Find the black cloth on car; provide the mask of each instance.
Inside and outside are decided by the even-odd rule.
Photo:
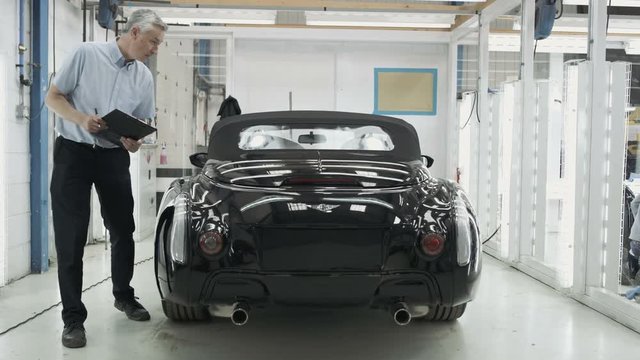
[[[233,96],[228,96],[222,103],[219,109],[218,115],[223,118],[230,116],[239,115],[241,114],[241,109],[237,100]]]

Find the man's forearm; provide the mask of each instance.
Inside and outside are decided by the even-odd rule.
[[[46,106],[64,119],[71,121],[79,125],[81,125],[86,116],[87,115],[75,109],[69,102],[63,94],[50,91],[47,95],[46,100]]]

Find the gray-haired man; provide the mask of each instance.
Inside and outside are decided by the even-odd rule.
[[[89,221],[91,188],[94,184],[100,200],[103,219],[111,237],[111,267],[115,308],[125,312],[128,318],[139,321],[149,320],[149,313],[136,299],[130,283],[133,275],[134,253],[133,232],[135,228],[133,216],[133,201],[129,168],[129,152],[137,152],[141,142],[128,138],[121,138],[121,147],[94,135],[107,127],[101,116],[117,108],[138,118],[153,118],[155,111],[153,78],[148,68],[141,62],[156,53],[168,27],[153,11],[141,9],[134,12],[129,18],[121,37],[108,43],[82,43],[57,73],[46,99],[47,106],[63,119],[56,124],[57,137],[54,149],[54,165],[50,189],[58,264],[58,278],[63,307],[62,314],[64,325],[62,345],[73,348],[86,346],[86,338],[83,324],[87,317],[87,311],[81,300],[82,288],[82,259]]]

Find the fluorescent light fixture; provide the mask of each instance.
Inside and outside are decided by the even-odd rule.
[[[615,15],[610,18],[608,30],[609,34],[640,34],[640,19],[635,16],[625,16]],[[581,32],[586,33],[589,31],[588,24],[588,18],[585,16],[575,16],[567,15],[557,20],[552,31],[575,32]],[[640,6],[640,1],[637,2]]]
[[[611,6],[615,6],[636,7],[640,7],[640,2],[637,0],[611,0]],[[564,5],[589,5],[589,0],[564,0]]]
[[[306,20],[306,24],[310,26],[332,26],[377,27],[428,28],[450,28],[455,21],[455,16],[448,14],[406,13],[363,12],[333,12],[305,11]]]
[[[258,25],[270,25],[275,24],[275,19],[256,19],[228,18],[215,18],[211,17],[193,18],[178,18],[164,17],[163,21],[168,24],[185,24],[192,25],[195,23],[201,23],[224,24],[235,24]]]
[[[570,53],[583,54],[587,52],[587,40],[586,35],[566,36],[553,35],[548,38],[538,42],[537,49],[537,53]],[[520,52],[520,34],[489,34],[489,50],[491,51]]]
[[[222,69],[226,68],[225,66],[211,65],[187,65],[188,67],[195,68],[211,68]]]
[[[406,28],[448,28],[452,25],[448,24],[436,24],[414,23],[398,23],[376,22],[348,21],[307,21],[307,25],[312,26],[333,26],[356,27],[383,27]]]
[[[626,54],[631,55],[640,55],[640,40],[629,40],[625,45],[625,50]]]
[[[227,56],[223,54],[211,54],[183,53],[178,52],[174,55],[178,56],[189,57],[213,57],[224,58]]]
[[[192,25],[196,23],[231,24],[243,24],[264,25],[275,24],[276,10],[226,9],[204,8],[159,7],[149,8],[154,11],[168,24],[187,24]],[[125,10],[125,16],[136,9],[132,7]]]

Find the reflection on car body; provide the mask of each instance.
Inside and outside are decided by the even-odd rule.
[[[420,153],[415,129],[403,120],[382,116],[339,112],[292,111],[242,115],[228,118],[215,124],[210,135],[208,154],[191,156],[192,162],[203,168],[200,174],[174,181],[164,195],[158,214],[155,255],[157,281],[166,317],[177,320],[197,320],[212,316],[230,317],[236,325],[247,323],[252,308],[273,304],[315,306],[365,306],[389,311],[397,324],[405,325],[415,318],[435,320],[453,320],[462,316],[468,302],[473,299],[481,267],[481,247],[475,215],[466,196],[456,183],[431,176]]]

